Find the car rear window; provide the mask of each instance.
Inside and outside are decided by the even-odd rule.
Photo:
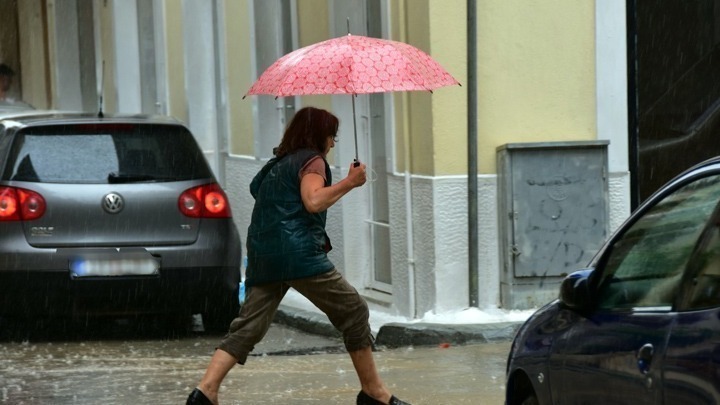
[[[4,180],[53,183],[112,183],[181,181],[212,177],[211,172],[192,134],[185,127],[173,125],[109,123],[82,124],[29,127],[16,134],[3,176]]]

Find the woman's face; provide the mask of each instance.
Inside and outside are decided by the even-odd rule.
[[[327,138],[327,141],[324,153],[325,157],[329,153],[330,149],[334,147],[336,142],[337,142],[337,135],[330,137]]]

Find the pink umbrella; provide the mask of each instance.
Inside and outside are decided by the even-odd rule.
[[[394,91],[431,90],[441,87],[460,84],[452,76],[427,54],[421,50],[405,43],[389,40],[348,34],[348,35],[324,41],[290,52],[279,59],[266,69],[245,95],[267,94],[281,97],[305,95],[336,94],[362,94]],[[357,133],[355,119],[355,103],[352,97],[356,157],[357,161]]]

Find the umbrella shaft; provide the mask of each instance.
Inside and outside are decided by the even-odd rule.
[[[355,100],[356,95],[352,94],[351,94],[352,103],[353,121],[354,131],[355,153],[355,161],[358,162],[358,152],[357,131],[356,117]]]

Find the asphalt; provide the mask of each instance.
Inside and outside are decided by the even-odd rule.
[[[509,341],[511,341],[522,322],[498,322],[494,323],[458,324],[424,323],[390,323],[382,325],[378,330],[375,345],[391,348],[414,346],[433,346],[446,344],[455,345]],[[308,333],[330,337],[340,337],[339,333],[324,315],[288,306],[281,305],[275,317],[276,323],[292,327]]]

